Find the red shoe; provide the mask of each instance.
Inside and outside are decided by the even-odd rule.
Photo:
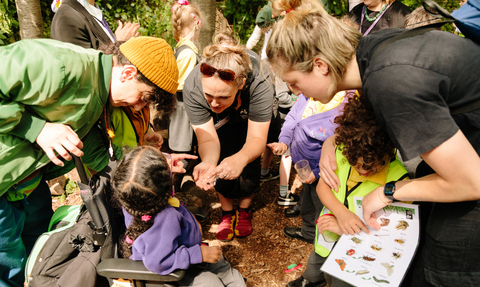
[[[223,216],[220,224],[217,229],[217,233],[216,235],[218,240],[225,241],[230,241],[233,239],[234,233],[234,227],[236,215],[228,214],[224,216]]]
[[[251,220],[252,211],[250,210],[248,213],[244,211],[246,210],[241,209],[236,211],[237,219],[236,225],[235,228],[235,235],[238,237],[245,237],[251,234],[253,229],[252,227]]]

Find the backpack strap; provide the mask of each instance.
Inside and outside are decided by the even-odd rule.
[[[201,62],[201,60],[197,53],[191,48],[187,45],[182,45],[176,49],[174,53],[175,59],[177,59],[181,52],[186,49],[189,49],[193,51],[196,57],[196,65]],[[183,91],[177,91],[176,94],[177,101],[182,102],[183,102]]]
[[[176,59],[177,59],[181,52],[186,49],[189,49],[193,51],[196,57],[196,64],[200,63],[201,61],[201,60],[197,53],[187,45],[182,45],[176,49],[174,54],[175,58]]]

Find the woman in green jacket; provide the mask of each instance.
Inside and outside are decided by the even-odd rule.
[[[94,128],[108,102],[113,107],[131,106],[138,110],[152,101],[157,107],[172,107],[178,83],[178,72],[172,49],[162,38],[140,37],[131,39],[113,50],[113,55],[107,55],[95,50],[87,50],[77,46],[46,39],[25,40],[0,48],[0,60],[2,67],[0,74],[0,176],[0,285],[23,286],[23,269],[26,258],[38,236],[46,230],[52,213],[49,189],[42,177],[41,168],[50,162],[64,167],[72,158],[70,153],[81,157],[91,171],[101,171],[109,162],[102,141],[98,139],[102,132]],[[105,129],[109,130],[109,119]]]

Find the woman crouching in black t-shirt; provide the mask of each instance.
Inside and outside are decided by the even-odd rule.
[[[214,44],[210,45],[204,49],[202,63],[196,66],[185,82],[183,92],[186,110],[198,140],[198,149],[202,162],[195,167],[193,174],[197,186],[207,190],[213,187],[218,191],[222,209],[221,222],[217,230],[217,239],[226,241],[232,240],[234,236],[245,237],[252,233],[250,205],[254,194],[259,190],[260,176],[260,156],[265,148],[269,124],[272,112],[273,89],[260,72],[260,60],[258,55],[238,45],[235,39],[224,33],[220,33],[215,38]],[[240,199],[238,211],[234,210],[233,201],[236,197]]]

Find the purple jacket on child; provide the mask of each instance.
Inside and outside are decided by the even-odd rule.
[[[319,160],[321,155],[321,151],[323,143],[327,138],[333,135],[337,125],[334,122],[335,117],[342,113],[344,105],[347,99],[347,94],[344,98],[344,102],[335,108],[325,112],[312,115],[302,120],[302,116],[309,100],[302,93],[287,115],[279,136],[279,142],[283,142],[290,147],[290,152],[293,162],[295,163],[302,159],[308,160],[313,173],[318,180],[319,176]]]
[[[180,204],[178,208],[173,207],[169,205],[152,219],[155,223],[149,229],[138,237],[132,244],[132,255],[129,259],[136,260],[142,260],[146,268],[161,275],[166,275],[177,269],[187,269],[193,264],[198,264],[203,261],[200,246],[202,240],[202,236],[196,220],[184,205]],[[133,222],[133,217],[123,209],[125,220],[125,224],[127,227]]]

